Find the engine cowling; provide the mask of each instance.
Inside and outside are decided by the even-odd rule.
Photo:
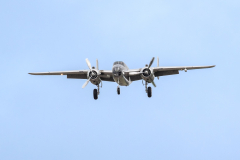
[[[151,83],[154,79],[155,78],[153,70],[151,68],[145,67],[146,68],[142,68],[141,73],[142,71],[141,75],[142,79],[146,81],[147,82]]]
[[[101,80],[99,76],[100,74],[100,72],[98,70],[92,69],[93,70],[89,71],[87,75],[88,75],[88,80],[90,78],[91,83],[95,85],[96,85],[100,84]]]

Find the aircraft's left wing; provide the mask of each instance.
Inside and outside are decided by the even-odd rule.
[[[214,65],[210,65],[212,66],[188,66],[172,67],[154,67],[152,68],[155,76],[157,77],[159,76],[163,76],[170,75],[179,74],[179,70],[187,70],[198,69],[211,68],[216,66]],[[142,79],[139,72],[141,71],[141,67],[140,69],[136,69],[128,70],[129,71],[125,72],[126,74],[126,78],[129,78],[130,77],[132,81],[140,80]]]
[[[163,71],[178,70],[183,70],[188,69],[186,70],[198,69],[211,68],[216,66],[214,65],[210,65],[212,66],[187,66],[173,67],[153,67],[153,71],[155,72],[159,71]]]
[[[198,69],[211,68],[216,66],[214,65],[210,65],[212,66],[188,66],[172,67],[155,67],[153,68],[154,74],[154,75],[158,77],[159,76],[163,76],[170,75],[179,74],[179,70],[185,70],[185,71],[194,69]]]

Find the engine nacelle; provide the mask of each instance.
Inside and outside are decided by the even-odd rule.
[[[151,68],[145,67],[146,68],[142,68],[141,72],[142,72],[141,76],[143,80],[144,80],[149,83],[151,83],[154,79],[155,78],[153,70]]]
[[[101,80],[99,76],[101,73],[100,74],[99,70],[92,69],[91,71],[88,71],[87,76],[88,80],[90,78],[91,83],[95,85],[99,85],[101,81]]]

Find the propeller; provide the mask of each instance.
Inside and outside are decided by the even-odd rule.
[[[92,70],[91,64],[89,60],[88,59],[87,57],[86,62],[90,70]]]
[[[89,82],[91,78],[91,77],[83,84],[82,88],[85,88]]]
[[[96,59],[96,69],[99,70],[98,61],[98,59]]]
[[[155,57],[153,57],[149,64],[148,68],[150,68],[154,61]]]
[[[153,63],[155,58],[156,57],[153,57],[149,64],[147,69],[145,69],[141,72],[131,72],[128,74],[132,76],[142,74],[149,75],[150,74],[150,70],[149,69]],[[147,66],[147,65],[146,64],[146,66]]]
[[[154,81],[151,82],[154,87],[156,87],[156,85]]]
[[[147,75],[146,76],[151,74],[151,71],[149,69],[153,63],[155,58],[156,57],[153,57],[148,66],[148,69],[144,69],[143,71],[143,75]],[[152,79],[152,82],[150,83],[152,83],[155,88],[156,86],[156,85]],[[157,62],[159,66],[159,57],[158,59],[158,62]]]
[[[85,88],[91,79],[92,78],[94,77],[95,78],[98,74],[96,71],[92,70],[91,64],[89,60],[88,59],[87,57],[86,62],[89,69],[90,69],[89,78],[83,85],[82,88]],[[98,59],[96,59],[96,70],[98,70]]]

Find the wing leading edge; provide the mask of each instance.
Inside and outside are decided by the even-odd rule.
[[[76,74],[87,74],[88,71],[86,70],[76,70],[72,71],[64,71],[50,72],[44,72],[30,73],[28,74],[35,75],[61,75]]]
[[[215,65],[211,65],[209,66],[187,66],[173,67],[154,67],[153,70],[154,72],[161,71],[178,70],[183,70],[188,69],[186,70],[198,69],[211,68],[215,67]]]
[[[27,74],[36,75],[61,75],[76,74],[87,74],[88,72],[88,70],[75,70],[71,71],[64,71],[48,72],[43,72],[29,73]],[[106,76],[110,76],[112,75],[112,71],[110,70],[100,70],[101,74],[102,75]]]

